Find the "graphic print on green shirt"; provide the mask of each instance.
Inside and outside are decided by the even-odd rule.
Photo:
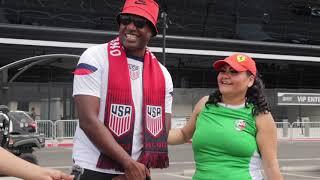
[[[248,107],[232,108],[226,107],[221,104],[216,105],[209,105],[203,108],[198,116],[196,124],[196,129],[194,133],[192,144],[196,166],[196,171],[193,177],[193,180],[262,180],[263,178],[260,172],[260,164],[261,160],[256,140],[256,132],[255,117],[252,116],[253,105],[249,105]]]

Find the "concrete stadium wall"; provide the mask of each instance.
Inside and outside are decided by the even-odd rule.
[[[212,92],[214,91],[214,89],[208,88],[175,88],[174,91],[173,109],[173,113],[172,115],[176,117],[186,116],[190,116],[195,105],[202,97],[208,95]]]

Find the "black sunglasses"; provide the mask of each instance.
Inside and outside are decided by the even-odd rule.
[[[125,15],[121,15],[120,18],[120,23],[124,25],[128,25],[132,23],[133,22],[136,27],[140,29],[144,28],[147,23],[147,20],[143,19],[136,19],[131,16]]]

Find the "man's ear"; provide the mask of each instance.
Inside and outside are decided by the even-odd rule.
[[[146,30],[148,38],[150,39],[154,36],[153,35],[152,31],[153,33],[151,25],[146,24],[149,25],[145,28],[148,28]]]
[[[151,35],[153,35],[152,31],[148,31],[148,33],[147,34],[149,39],[150,39],[154,36]]]

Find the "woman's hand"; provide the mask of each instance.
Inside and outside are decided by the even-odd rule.
[[[44,168],[40,167],[40,169],[31,173],[34,174],[30,176],[30,180],[73,180],[74,178],[74,176],[73,175],[69,175],[64,173],[60,171],[47,168]]]

